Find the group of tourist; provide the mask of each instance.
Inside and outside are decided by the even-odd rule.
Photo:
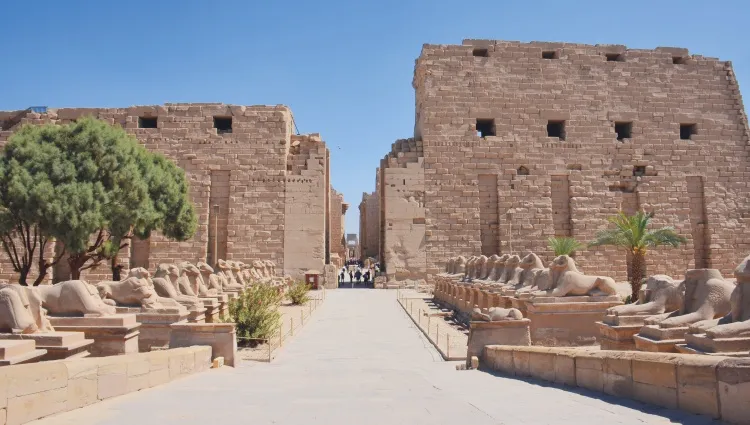
[[[355,266],[357,267],[351,267],[348,269],[343,266],[339,274],[339,283],[346,282],[346,276],[349,275],[349,282],[364,283],[369,283],[374,277],[374,272],[371,268],[367,267]]]

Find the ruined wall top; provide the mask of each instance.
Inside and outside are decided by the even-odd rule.
[[[661,66],[705,64],[714,64],[720,67],[728,66],[730,62],[700,55],[691,55],[688,49],[676,47],[657,47],[653,49],[630,49],[626,46],[605,44],[590,45],[574,43],[533,41],[529,42],[475,39],[466,39],[459,45],[446,45],[424,44],[420,56],[416,61],[413,85],[416,89],[419,79],[419,69],[432,64],[434,60],[465,57],[469,60],[474,57],[492,58],[502,56],[502,64],[516,64],[521,63],[530,64],[542,59],[560,59],[566,62],[582,65],[609,62],[621,62],[627,67],[629,63],[647,64],[651,66]]]

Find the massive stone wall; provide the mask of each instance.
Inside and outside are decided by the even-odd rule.
[[[425,190],[425,174],[422,149],[422,142],[414,139],[403,139],[394,143],[391,153],[381,160],[380,175],[381,182],[380,187],[381,192],[380,204],[385,220],[380,224],[384,228],[381,248],[388,278],[399,280],[424,278],[426,269],[426,246],[425,231],[426,227]]]
[[[346,255],[346,249],[344,241],[345,223],[345,214],[348,208],[348,204],[344,202],[344,196],[331,187],[331,204],[330,208],[331,214],[330,218],[331,228],[331,235],[330,239],[331,247],[331,264],[341,267],[345,261]]]
[[[84,115],[90,115],[123,127],[150,150],[162,153],[186,171],[190,186],[190,196],[196,207],[199,223],[196,235],[186,242],[172,242],[156,234],[147,241],[136,241],[131,249],[133,259],[140,265],[153,269],[158,263],[185,260],[193,262],[215,259],[214,249],[218,250],[218,257],[245,261],[257,258],[274,260],[281,271],[294,274],[305,268],[322,269],[325,258],[325,206],[329,184],[328,177],[328,150],[318,135],[293,136],[291,111],[285,106],[241,106],[218,104],[167,104],[155,106],[138,106],[126,108],[72,108],[50,109],[45,113],[23,111],[3,114],[3,130],[0,134],[0,146],[21,124],[68,123]],[[97,280],[112,278],[107,266],[103,266],[84,275],[86,279]],[[1,260],[0,278],[13,278],[13,271],[7,260]],[[131,252],[124,252],[121,261],[128,267]],[[157,128],[143,128],[155,124]]]
[[[549,236],[572,236],[587,242],[608,225],[607,218],[622,210],[632,212],[641,209],[655,213],[655,226],[672,225],[689,240],[683,247],[651,250],[648,270],[679,276],[689,267],[715,267],[727,274],[750,249],[750,198],[748,126],[737,83],[730,62],[690,54],[686,49],[664,48],[641,50],[611,45],[603,46],[557,43],[468,40],[461,45],[425,45],[415,67],[413,85],[416,91],[416,161],[425,177],[401,188],[395,175],[404,170],[399,158],[412,154],[397,144],[381,164],[381,210],[386,246],[401,231],[394,228],[395,201],[401,203],[423,190],[425,223],[426,274],[435,274],[449,256],[532,251],[551,257],[546,241]],[[625,256],[609,247],[581,251],[576,259],[588,272],[609,274],[621,280],[626,277]]]
[[[285,226],[283,251],[285,272],[295,276],[303,276],[306,271],[312,269],[321,270],[329,257],[328,232],[328,200],[330,184],[327,166],[328,162],[328,151],[318,134],[309,136],[291,136],[290,161],[287,167],[290,173],[286,178],[286,198],[284,220]]]
[[[379,238],[380,232],[379,209],[379,199],[376,192],[371,193],[363,193],[359,207],[360,213],[360,242],[361,252],[363,259],[370,258],[377,258],[379,254]]]

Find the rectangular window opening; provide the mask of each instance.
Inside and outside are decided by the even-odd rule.
[[[472,52],[473,56],[478,57],[487,57],[489,56],[489,52],[488,49],[484,48],[474,48]]]
[[[684,57],[673,57],[672,59],[672,63],[675,64],[685,64],[686,62],[686,58]]]
[[[545,59],[558,59],[559,57],[558,52],[556,51],[543,51],[542,54],[542,58]]]
[[[157,128],[157,117],[139,117],[138,120],[138,128]]]
[[[495,136],[495,123],[494,119],[476,119],[476,127],[477,135],[482,138],[489,136]]]
[[[633,176],[637,176],[635,177],[641,176],[645,176],[646,171],[646,167],[644,166],[634,166],[633,169]]]
[[[232,133],[232,117],[225,117],[213,116],[214,124],[214,128],[216,128],[218,134]]]
[[[622,54],[616,53],[607,53],[606,55],[605,53],[606,61],[624,62],[624,57]]]
[[[695,124],[680,124],[680,139],[685,140],[691,140],[693,135],[697,134],[697,125]]]
[[[632,137],[632,122],[615,122],[615,131],[617,135],[617,141],[623,141],[624,139],[628,139]]]
[[[548,121],[547,128],[547,137],[556,137],[561,140],[565,140],[565,121]]]

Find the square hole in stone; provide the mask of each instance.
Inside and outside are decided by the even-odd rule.
[[[558,59],[559,57],[557,51],[543,51],[542,54],[542,58],[545,59]]]
[[[684,57],[678,57],[676,56],[672,58],[673,65],[674,64],[685,64],[687,59]]]
[[[477,135],[482,138],[489,136],[495,136],[495,123],[494,119],[476,119],[476,127]]]
[[[697,125],[695,124],[688,124],[682,123],[684,124],[680,124],[680,139],[685,140],[689,140],[691,139],[693,135],[697,134]]]
[[[489,52],[488,49],[484,48],[474,48],[472,52],[473,56],[478,57],[487,57],[489,56]]]
[[[616,53],[607,53],[606,55],[605,53],[606,61],[624,62],[624,57],[622,54]]]
[[[565,121],[556,120],[554,121],[548,121],[547,126],[547,137],[556,137],[561,140],[565,140]]]
[[[627,138],[632,138],[632,122],[615,122],[615,131],[617,135],[617,140],[622,141]]]
[[[232,117],[226,117],[214,116],[213,118],[214,124],[214,128],[216,128],[218,134],[232,133]]]
[[[633,169],[633,176],[644,176],[646,171],[646,167],[644,166],[634,166]]]
[[[139,117],[138,120],[138,128],[157,128],[157,117]]]

